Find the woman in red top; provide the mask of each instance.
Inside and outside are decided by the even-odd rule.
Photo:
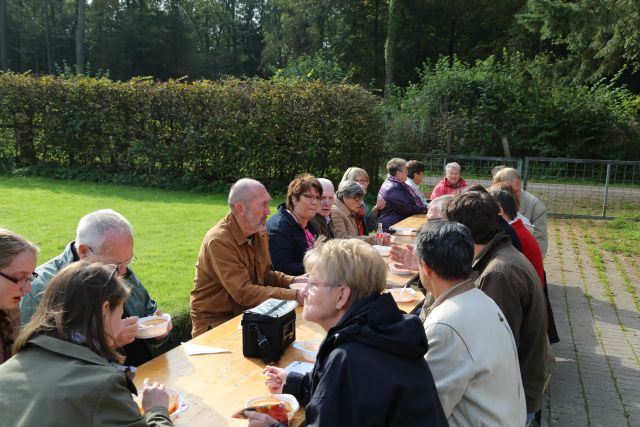
[[[525,226],[521,219],[517,218],[517,207],[514,196],[505,190],[494,190],[489,191],[500,207],[500,215],[511,225],[520,240],[523,255],[530,261],[538,274],[543,287],[546,285],[544,271],[543,260],[540,248],[534,236]]]
[[[456,161],[445,165],[445,176],[443,180],[441,180],[431,193],[430,200],[433,200],[443,195],[456,194],[463,190],[467,185],[466,181],[460,177],[461,167]]]

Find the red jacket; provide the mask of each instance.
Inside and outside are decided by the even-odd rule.
[[[466,187],[468,186],[465,180],[461,178],[459,180],[455,185],[451,184],[445,177],[438,184],[431,193],[430,200],[433,200],[443,195],[456,194]]]
[[[543,260],[540,248],[533,234],[526,228],[521,219],[517,218],[514,222],[510,223],[511,227],[514,229],[520,240],[522,248],[522,252],[531,263],[535,269],[539,276],[543,287],[543,289],[546,285],[544,278],[544,271]]]

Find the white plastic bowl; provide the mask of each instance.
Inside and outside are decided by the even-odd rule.
[[[171,316],[165,313],[161,316],[157,316],[157,315],[140,318],[138,321],[138,328],[136,334],[136,338],[145,339],[154,338],[166,334]],[[162,322],[152,325],[147,324],[149,323],[155,323],[159,320],[162,320]]]
[[[397,288],[393,289],[386,290],[390,293],[395,301],[400,303],[413,301],[416,296],[416,291],[411,288]]]
[[[382,256],[384,257],[389,256],[391,248],[389,247],[391,246],[373,245],[374,249]]]
[[[270,395],[259,396],[252,398],[246,401],[245,407],[250,407],[260,405],[261,401],[273,400],[273,399],[286,402],[292,406],[292,410],[286,413],[290,421],[298,410],[299,410],[300,406],[297,400],[293,395],[289,394],[274,394]]]
[[[304,359],[310,362],[315,362],[318,352],[322,340],[318,339],[311,339],[313,340],[299,341],[294,342],[293,347],[301,351]]]
[[[410,275],[418,273],[416,271],[403,269],[397,268],[392,264],[388,264],[390,270],[393,274],[400,275]]]

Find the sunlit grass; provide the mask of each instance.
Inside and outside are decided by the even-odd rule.
[[[135,236],[135,254],[137,258],[133,268],[160,307],[174,316],[188,312],[189,296],[193,283],[195,264],[200,245],[205,232],[228,212],[227,194],[202,195],[190,193],[113,185],[54,180],[41,178],[0,176],[0,227],[5,227],[22,234],[40,246],[39,264],[61,253],[67,243],[74,239],[78,220],[87,213],[100,208],[111,208],[123,214],[133,224]],[[273,201],[272,208],[273,212],[278,201]]]

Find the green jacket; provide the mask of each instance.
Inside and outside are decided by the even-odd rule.
[[[62,254],[39,266],[35,271],[39,274],[38,278],[32,281],[32,291],[23,297],[20,304],[20,312],[21,324],[24,325],[31,319],[42,297],[44,291],[49,282],[58,272],[71,263],[79,260],[75,247],[75,242],[71,242],[65,248]],[[126,315],[142,317],[153,315],[157,308],[156,302],[152,300],[149,294],[132,270],[129,270],[129,274],[125,277],[125,281],[129,286],[131,290],[130,297],[124,302],[124,311]]]
[[[40,266],[35,271],[40,275],[32,283],[32,291],[23,297],[20,304],[20,316],[21,324],[24,325],[30,320],[42,298],[43,293],[50,280],[61,270],[68,265],[79,260],[75,247],[75,242],[71,242],[66,247],[62,254]],[[153,315],[157,308],[156,302],[152,300],[148,292],[130,268],[124,279],[131,291],[129,298],[124,302],[124,316],[133,316],[144,317]],[[127,357],[126,364],[138,366],[161,353],[161,347],[166,340],[147,339],[145,340],[137,339],[123,348]]]
[[[173,426],[166,408],[158,406],[153,408],[143,417],[133,399],[124,373],[110,365],[108,361],[86,347],[48,336],[41,335],[34,338],[15,356],[0,366],[0,388],[3,392],[0,401],[0,424],[10,426],[36,426],[40,427],[57,426],[125,426],[129,427],[156,426]]]

